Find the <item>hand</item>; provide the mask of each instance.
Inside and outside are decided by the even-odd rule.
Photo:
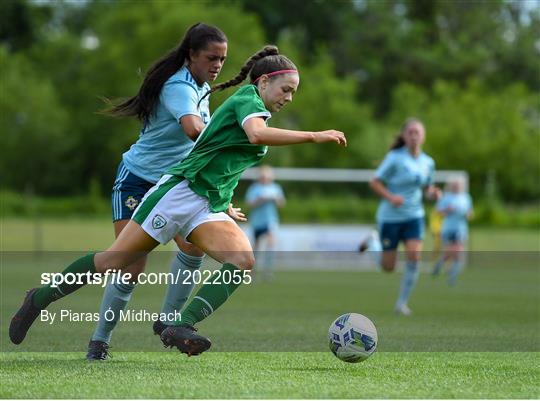
[[[427,188],[426,193],[426,198],[429,200],[438,200],[441,198],[442,194],[442,191],[437,187],[435,186],[431,186]]]
[[[404,203],[404,199],[402,196],[398,195],[391,195],[388,200],[394,207],[399,207],[403,205]]]
[[[232,203],[230,203],[228,208],[227,213],[233,220],[243,222],[247,221],[247,217],[246,219],[244,212],[241,212],[241,208],[234,208]]]
[[[315,132],[314,143],[335,142],[339,145],[347,147],[347,141],[344,133],[340,131],[332,130],[324,130],[326,131]]]

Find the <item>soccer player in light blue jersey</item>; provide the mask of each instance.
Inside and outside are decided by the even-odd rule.
[[[249,216],[249,221],[253,232],[254,242],[254,251],[258,253],[262,257],[261,264],[258,264],[261,269],[262,277],[265,281],[272,279],[273,249],[275,242],[275,237],[279,224],[279,219],[278,208],[285,204],[285,197],[281,186],[273,181],[273,174],[272,169],[268,166],[261,166],[258,181],[250,185],[246,193],[246,200],[248,205],[251,209]]]
[[[209,83],[217,78],[227,54],[227,38],[218,28],[199,23],[188,29],[180,45],[158,60],[149,70],[137,95],[108,110],[110,114],[118,116],[137,116],[143,123],[138,140],[125,152],[119,165],[112,193],[113,224],[116,238],[127,224],[147,191],[156,184],[166,170],[184,159],[192,149],[196,139],[210,119],[208,98],[201,101],[210,88]],[[125,309],[136,285],[134,281],[128,284],[120,283],[109,283],[105,289],[100,310],[100,319],[89,344],[87,360],[105,360],[108,355],[109,344],[121,310]],[[175,239],[179,249],[171,264],[171,273],[176,277],[182,277],[182,271],[200,269],[204,253],[178,236]],[[179,311],[193,290],[193,284],[169,283],[161,312],[166,316],[174,316],[174,311]],[[146,262],[145,257],[130,267],[135,276],[142,271]],[[154,324],[154,333],[158,335],[172,322],[162,322],[158,320]],[[109,309],[113,311],[115,318],[109,321],[104,316]]]
[[[448,273],[448,285],[455,285],[457,282],[457,278],[463,267],[465,246],[468,236],[468,221],[472,216],[473,212],[471,196],[464,189],[464,180],[460,177],[453,177],[448,182],[447,188],[442,197],[438,202],[436,208],[439,213],[444,216],[441,232],[441,237],[443,244],[443,254],[434,267],[432,274],[436,276],[439,274],[444,264],[447,260],[451,260],[452,264]]]
[[[382,247],[382,253],[380,263],[384,271],[390,272],[394,271],[396,265],[398,244],[401,240],[404,244],[406,251],[406,263],[398,298],[395,305],[396,314],[410,315],[411,311],[408,305],[409,298],[418,278],[420,254],[423,246],[424,220],[423,196],[432,200],[438,199],[442,192],[432,184],[435,165],[434,160],[422,151],[422,145],[425,139],[425,129],[423,124],[420,120],[412,118],[405,121],[397,138],[390,151],[379,166],[370,184],[375,193],[382,198],[377,213],[377,219]]]

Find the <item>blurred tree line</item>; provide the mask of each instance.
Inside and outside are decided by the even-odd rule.
[[[0,119],[2,140],[0,150],[0,180],[2,187],[21,192],[29,187],[41,195],[72,195],[108,193],[121,155],[137,139],[140,126],[136,120],[114,119],[96,113],[105,106],[99,97],[119,98],[135,94],[150,63],[178,43],[187,27],[200,20],[220,27],[229,38],[228,59],[218,81],[222,82],[235,75],[247,58],[266,43],[276,43],[301,69],[301,85],[293,103],[271,120],[272,125],[310,130],[337,128],[348,134],[349,146],[346,150],[331,145],[278,148],[271,149],[268,162],[274,165],[311,167],[372,168],[382,159],[405,117],[416,116],[425,121],[427,132],[426,152],[435,158],[438,169],[462,169],[470,172],[473,196],[484,196],[487,182],[496,182],[496,195],[507,201],[531,201],[540,198],[540,5],[537,0],[507,1],[391,0],[317,1],[294,0],[182,1],[82,1],[78,2],[7,0],[0,2]],[[233,90],[214,95],[211,104],[214,110]]]

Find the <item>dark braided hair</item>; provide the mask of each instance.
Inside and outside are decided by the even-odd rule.
[[[161,90],[165,82],[175,73],[184,66],[185,62],[189,60],[190,50],[197,51],[205,49],[210,42],[227,43],[227,37],[219,28],[201,23],[197,23],[190,27],[178,47],[172,50],[154,63],[147,73],[137,95],[127,99],[103,112],[115,116],[137,116],[142,122],[147,121],[154,112],[157,103],[158,103]]]
[[[412,117],[408,117],[402,125],[399,133],[394,140],[390,147],[390,150],[394,150],[402,147],[405,146],[405,141],[403,137],[403,135],[411,124],[415,123],[419,123],[423,126],[424,125],[422,121],[420,119]]]
[[[292,70],[298,70],[294,63],[285,56],[280,54],[278,48],[272,45],[268,45],[249,58],[241,69],[237,76],[223,83],[214,86],[202,97],[199,103],[210,94],[217,91],[221,91],[229,87],[238,85],[246,79],[249,73],[250,81],[251,84],[261,76],[276,71],[289,69]]]

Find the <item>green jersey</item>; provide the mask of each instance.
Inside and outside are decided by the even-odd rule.
[[[243,124],[251,117],[261,117],[266,120],[271,117],[271,113],[266,109],[255,85],[247,85],[242,87],[230,97],[216,110],[208,124],[198,138],[192,150],[184,160],[167,171],[167,174],[174,175],[188,180],[190,188],[196,193],[208,199],[212,212],[221,212],[227,209],[242,173],[248,168],[259,162],[267,152],[267,146],[251,144],[243,128]]]

